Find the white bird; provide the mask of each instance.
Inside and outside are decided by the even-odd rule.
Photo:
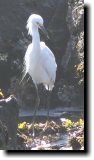
[[[43,18],[39,15],[33,14],[28,18],[26,27],[28,30],[28,34],[32,36],[32,42],[28,47],[24,58],[25,70],[25,71],[23,79],[25,77],[27,73],[29,74],[33,81],[35,85],[37,92],[37,99],[38,97],[37,105],[39,105],[39,101],[38,90],[37,85],[42,83],[45,86],[46,90],[52,91],[52,89],[53,89],[56,77],[57,63],[56,65],[55,57],[51,50],[46,46],[45,42],[40,42],[40,37],[38,29],[40,28],[43,32],[47,33],[44,27],[43,22]]]

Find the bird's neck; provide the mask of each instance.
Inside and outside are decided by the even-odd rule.
[[[40,37],[39,33],[38,28],[37,26],[33,26],[32,24],[32,41],[33,47],[38,47],[36,48],[40,47]]]

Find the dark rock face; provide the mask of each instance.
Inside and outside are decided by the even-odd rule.
[[[35,102],[35,92],[34,85],[30,79],[27,84],[26,80],[23,84],[19,83],[21,79],[23,67],[23,58],[27,47],[30,42],[31,44],[31,37],[27,36],[27,31],[25,27],[26,26],[26,22],[28,18],[31,13],[36,13],[41,15],[44,19],[44,24],[48,31],[51,40],[47,40],[42,34],[41,39],[46,42],[46,43],[51,49],[55,55],[58,66],[56,83],[51,98],[51,104],[54,106],[61,105],[59,104],[65,105],[67,104],[72,105],[81,104],[83,100],[80,102],[76,100],[83,96],[83,73],[78,74],[77,68],[79,69],[78,65],[84,62],[83,50],[84,52],[83,43],[84,36],[83,21],[83,14],[84,16],[83,7],[83,0],[74,0],[76,1],[66,0],[25,0],[1,0],[0,3],[0,88],[4,89],[7,94],[14,93],[18,98],[21,105],[33,106]],[[44,105],[44,94],[45,90],[41,87],[40,88],[41,105]],[[82,85],[78,85],[79,82]],[[71,97],[71,93],[74,93]]]
[[[15,149],[16,145],[16,138],[18,123],[18,119],[19,109],[18,105],[17,100],[14,96],[10,96],[9,98],[0,100],[0,121],[2,125],[2,126],[0,125],[0,129],[2,127],[3,129],[4,131],[4,126],[6,126],[6,130],[8,131],[5,132],[5,130],[2,134],[4,137],[4,133],[5,133],[7,133],[7,135],[5,134],[5,137],[3,138],[3,142],[2,142],[4,146],[7,145],[8,145],[9,149]]]

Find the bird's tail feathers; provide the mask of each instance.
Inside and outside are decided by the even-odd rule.
[[[22,78],[20,82],[18,83],[21,84],[25,78],[27,73],[25,69],[24,68]]]
[[[45,85],[46,90],[51,91],[52,91],[53,87],[54,89],[54,84],[49,85],[45,84],[44,87]]]

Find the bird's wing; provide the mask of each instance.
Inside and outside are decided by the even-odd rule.
[[[52,81],[54,82],[56,77],[57,63],[56,65],[55,57],[51,50],[46,46],[44,42],[40,42],[41,50],[41,55],[42,53],[41,58],[41,63],[43,67],[47,73],[51,80]]]

